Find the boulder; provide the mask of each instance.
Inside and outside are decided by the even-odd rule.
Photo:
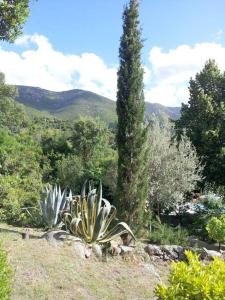
[[[164,259],[166,260],[170,259],[174,260],[178,260],[179,256],[179,250],[181,253],[181,249],[176,248],[180,246],[168,245],[164,245],[162,246],[161,247],[161,251],[162,251],[164,255]]]
[[[205,248],[203,248],[202,251],[202,253],[204,257],[204,259],[208,260],[212,260],[216,257],[222,258],[223,257],[222,253],[218,252],[219,251],[209,250]]]
[[[149,256],[162,256],[163,254],[163,253],[160,248],[160,246],[148,244],[144,249],[146,253],[148,253]]]
[[[210,244],[204,241],[202,241],[194,237],[190,237],[189,240],[189,244],[191,247],[204,248],[208,249],[209,250],[216,250],[217,245],[216,247],[214,244]]]

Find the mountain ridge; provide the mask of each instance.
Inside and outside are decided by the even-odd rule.
[[[15,100],[23,104],[30,111],[34,110],[37,115],[39,112],[59,118],[67,120],[71,120],[79,116],[87,115],[93,117],[99,117],[108,123],[115,122],[117,117],[116,114],[116,102],[98,94],[80,89],[74,89],[66,91],[56,92],[38,87],[19,85],[17,85],[18,95]],[[167,107],[157,103],[144,102],[146,103],[146,115],[165,113],[172,119],[178,119],[180,114],[180,107]]]

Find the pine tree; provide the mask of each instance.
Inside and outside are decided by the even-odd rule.
[[[200,156],[205,167],[203,175],[204,175],[206,181],[220,185],[225,185],[225,74],[220,71],[214,60],[208,60],[201,71],[196,74],[195,78],[190,80],[190,84],[189,88],[190,96],[188,103],[182,105],[180,119],[176,121],[176,128],[179,136],[185,128],[188,136],[196,148],[198,155]]]
[[[119,211],[119,216],[123,218],[127,223],[136,227],[143,222],[143,217],[144,209],[147,197],[147,175],[146,149],[147,131],[144,125],[144,110],[145,108],[143,86],[143,70],[141,60],[141,50],[143,46],[141,36],[141,31],[139,23],[139,5],[138,0],[130,0],[129,5],[125,6],[123,17],[123,33],[121,38],[119,51],[120,65],[118,73],[118,80],[117,85],[118,89],[117,96],[118,132],[117,133],[118,155],[118,173],[117,196],[117,207]]]

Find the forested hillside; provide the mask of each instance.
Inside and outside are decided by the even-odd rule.
[[[28,111],[38,114],[40,110],[42,115],[50,115],[67,120],[72,120],[80,116],[100,117],[100,118],[108,123],[112,123],[116,121],[116,102],[92,92],[77,89],[60,92],[54,92],[35,87],[23,86],[17,86],[18,90],[18,95],[16,100],[26,106]],[[158,115],[161,113],[165,113],[172,119],[178,119],[180,114],[180,107],[168,107],[155,103],[146,102],[146,115],[154,114]]]

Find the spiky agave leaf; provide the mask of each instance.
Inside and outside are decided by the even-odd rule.
[[[105,243],[118,237],[125,233],[129,233],[133,238],[135,241],[135,237],[132,231],[129,226],[129,225],[124,222],[120,222],[112,229],[107,233],[100,239],[99,238],[99,243]]]
[[[54,187],[50,186],[45,188],[45,190],[42,195],[42,198],[40,202],[41,209],[44,223],[49,227],[51,228],[56,226],[59,222],[59,214],[66,206],[69,200],[66,194],[66,190],[65,189],[62,193],[59,185],[59,187],[55,186]],[[69,196],[71,193],[70,191]]]
[[[117,224],[114,228],[109,231],[108,230],[109,227],[116,214],[116,208],[110,204],[108,200],[102,198],[102,186],[100,181],[99,187],[97,193],[95,189],[90,189],[88,194],[86,197],[86,188],[87,180],[82,188],[81,195],[74,204],[74,211],[69,214],[65,212],[62,218],[67,225],[69,225],[70,230],[73,234],[83,238],[86,242],[90,243],[97,242],[101,243],[105,243],[115,238],[124,233],[129,233],[135,239],[133,232],[127,224],[123,222]]]

